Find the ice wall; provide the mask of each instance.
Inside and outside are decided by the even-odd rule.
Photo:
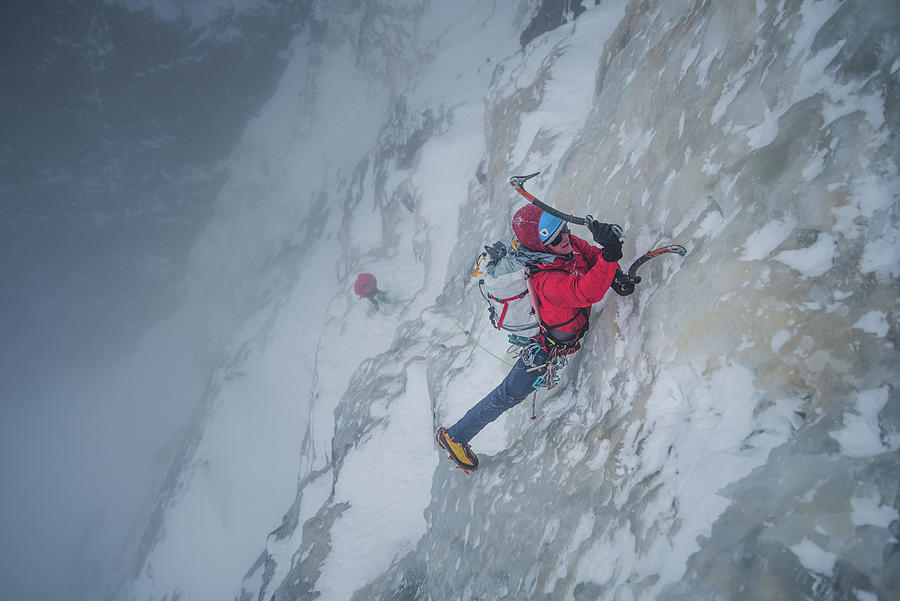
[[[207,411],[165,499],[130,591],[141,600],[177,593],[198,598],[280,599],[635,599],[890,598],[897,593],[898,415],[896,400],[897,150],[898,11],[890,3],[826,2],[603,2],[519,49],[519,35],[540,8],[409,2],[402,6],[323,4],[285,81],[234,157],[234,175],[215,225],[197,251],[197,263],[243,312],[227,305],[215,330],[229,360],[212,376]],[[481,244],[506,234],[510,216],[521,204],[505,181],[509,175],[539,170],[533,191],[560,209],[620,223],[627,229],[626,259],[670,240],[688,246],[689,256],[657,258],[642,269],[643,282],[634,296],[609,300],[555,392],[538,394],[536,421],[524,403],[487,428],[472,442],[483,464],[466,477],[436,452],[433,430],[453,422],[505,375],[503,336],[489,330],[469,268]],[[372,316],[350,292],[357,272],[372,271],[395,302]]]

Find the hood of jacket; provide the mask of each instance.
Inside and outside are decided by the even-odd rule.
[[[517,245],[515,252],[515,257],[521,264],[530,265],[540,268],[544,268],[552,266],[557,267],[564,268],[565,264],[574,260],[574,252],[567,255],[559,255],[551,253],[530,250],[521,245]]]

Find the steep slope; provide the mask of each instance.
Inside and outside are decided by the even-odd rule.
[[[896,401],[897,169],[897,11],[888,3],[806,3],[606,2],[519,49],[517,39],[540,7],[498,8],[417,2],[319,7],[320,26],[299,36],[289,75],[238,151],[216,222],[197,251],[199,289],[233,300],[214,324],[225,354],[209,388],[206,409],[163,498],[129,594],[135,598],[348,599],[638,599],[889,598],[896,593],[899,416]],[[505,340],[488,326],[468,267],[482,244],[506,234],[510,216],[521,204],[505,181],[509,175],[540,169],[534,192],[561,209],[623,224],[628,258],[669,240],[689,247],[686,258],[665,257],[648,264],[636,295],[609,299],[555,392],[538,394],[536,421],[524,406],[511,410],[472,441],[483,465],[467,477],[436,453],[432,431],[455,420],[503,377]],[[350,291],[357,272],[370,270],[396,302],[372,317]]]

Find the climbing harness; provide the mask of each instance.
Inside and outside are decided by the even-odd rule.
[[[533,391],[532,398],[532,411],[531,420],[536,420],[536,399],[538,391],[542,389],[551,390],[559,383],[560,377],[556,372],[567,365],[567,357],[563,354],[552,354],[546,358],[538,359],[538,353],[547,353],[542,345],[534,339],[510,334],[508,338],[511,344],[507,352],[521,358],[526,367],[528,372],[542,370],[543,372],[532,384]]]
[[[567,364],[567,355],[551,353],[545,360],[538,359],[538,354],[547,352],[535,339],[525,339],[519,336],[509,335],[511,344],[507,352],[522,359],[528,372],[541,371],[543,372],[532,385],[535,391],[542,389],[551,390],[561,381],[557,371],[564,368]]]

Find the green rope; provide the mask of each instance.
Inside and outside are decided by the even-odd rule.
[[[469,331],[465,329],[453,315],[446,311],[438,307],[432,307],[437,311],[447,316],[456,326],[460,331],[464,333],[474,346],[481,349],[502,363],[512,368],[514,365],[505,360],[483,346],[479,341],[474,339]],[[536,388],[532,397],[532,411],[531,420],[536,420],[537,416],[535,410],[536,398],[538,390]]]
[[[444,314],[456,325],[458,329],[464,333],[474,346],[481,349],[502,363],[512,368],[513,364],[510,363],[497,355],[490,350],[481,345],[479,341],[473,338],[469,331],[464,328],[456,319],[455,317],[448,312],[438,307],[434,307],[435,310]]]

